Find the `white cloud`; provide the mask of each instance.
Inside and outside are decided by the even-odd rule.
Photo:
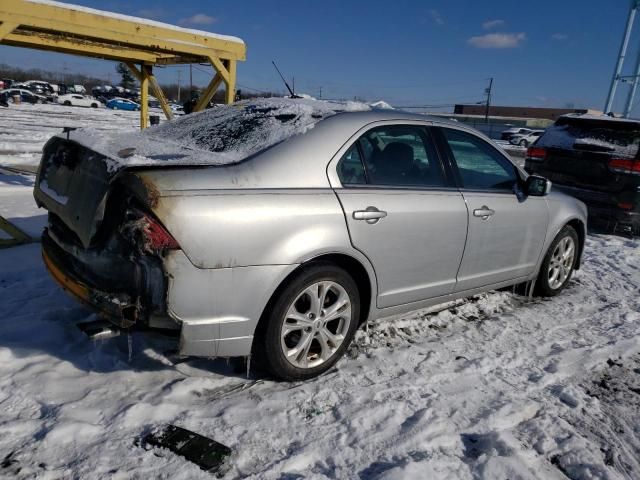
[[[179,21],[179,23],[185,25],[185,24],[194,25],[209,25],[217,22],[217,18],[202,13],[198,13],[190,17],[184,18]]]
[[[522,32],[518,33],[493,33],[480,36],[475,36],[468,39],[468,43],[477,48],[495,48],[499,49],[506,48],[514,48],[519,46],[526,38],[526,34]]]
[[[496,19],[492,20],[488,20],[482,24],[482,28],[486,30],[494,29],[499,27],[503,27],[505,25],[505,21],[501,19]]]
[[[154,7],[150,8],[141,9],[135,13],[139,16],[145,18],[157,20],[162,18],[168,16],[168,12],[161,7]]]
[[[429,13],[432,19],[435,23],[439,25],[443,25],[445,23],[439,11],[433,9],[429,11]]]
[[[551,39],[561,41],[567,40],[568,39],[568,35],[567,34],[559,33],[555,33],[551,35]]]

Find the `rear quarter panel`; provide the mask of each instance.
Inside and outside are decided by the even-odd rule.
[[[306,190],[248,190],[182,192],[175,196],[161,196],[154,207],[155,213],[178,242],[188,258],[197,268],[229,268],[253,265],[282,265],[299,263],[324,253],[345,252],[351,249],[342,209],[332,189],[310,189]]]

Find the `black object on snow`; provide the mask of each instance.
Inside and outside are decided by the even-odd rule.
[[[148,446],[165,448],[181,456],[197,465],[203,470],[214,473],[218,471],[232,451],[230,448],[220,443],[196,433],[174,425],[169,424],[160,429],[145,436],[143,440],[143,446]]]

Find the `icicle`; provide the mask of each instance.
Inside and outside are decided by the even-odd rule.
[[[250,375],[251,358],[251,354],[246,357],[246,378],[249,379]]]
[[[128,353],[128,362],[131,363],[132,359],[132,336],[130,332],[127,332]]]

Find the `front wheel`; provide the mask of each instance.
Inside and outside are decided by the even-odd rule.
[[[566,287],[570,280],[578,257],[578,250],[579,242],[577,233],[573,227],[567,225],[560,231],[551,244],[543,261],[536,285],[537,293],[542,296],[554,296],[558,294]]]
[[[268,368],[273,375],[282,379],[292,381],[312,378],[330,369],[342,356],[352,340],[356,330],[359,317],[360,301],[358,288],[351,276],[344,270],[332,264],[324,263],[314,263],[302,269],[294,278],[290,280],[274,303],[266,318],[267,324],[263,335],[257,339],[259,352],[265,358]]]
[[[519,144],[522,147],[527,148],[528,145],[526,139],[525,141],[524,139],[520,141]]]

